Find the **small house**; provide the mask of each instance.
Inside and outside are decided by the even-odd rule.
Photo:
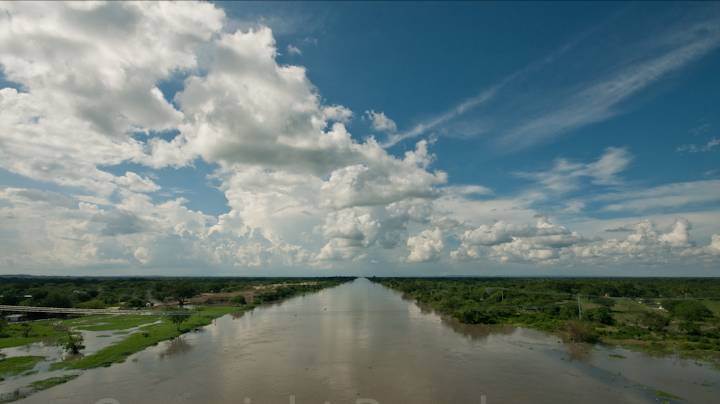
[[[15,322],[19,322],[25,319],[25,315],[23,314],[13,314],[5,316],[5,319],[9,322],[13,323]]]

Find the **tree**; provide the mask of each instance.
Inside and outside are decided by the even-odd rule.
[[[187,299],[192,297],[197,294],[197,290],[192,284],[188,283],[180,283],[174,287],[172,291],[172,295],[178,302],[179,306],[183,307]]]
[[[233,297],[231,300],[232,303],[239,305],[246,305],[247,303],[245,296],[241,295],[240,295]]]
[[[176,325],[176,329],[180,330],[180,325],[191,317],[191,313],[186,310],[170,313],[170,321]]]
[[[137,297],[133,297],[129,299],[129,300],[125,302],[123,306],[127,308],[132,308],[137,309],[146,307],[146,303],[144,300]]]
[[[41,306],[50,307],[68,308],[73,306],[71,300],[67,296],[56,291],[48,293],[46,297],[42,300]]]
[[[20,296],[17,294],[13,292],[7,291],[9,292],[3,293],[0,297],[0,304],[7,305],[17,305],[21,300]]]

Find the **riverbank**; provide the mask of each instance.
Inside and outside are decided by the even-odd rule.
[[[526,279],[439,279],[375,278],[371,280],[397,291],[425,306],[462,323],[525,327],[552,333],[567,341],[617,346],[654,355],[675,355],[704,362],[720,369],[720,330],[718,301],[706,298],[720,291],[720,281],[671,280],[639,279],[610,280]],[[688,293],[688,284],[694,287],[693,293],[704,297],[693,299]],[[617,297],[619,289],[635,296]],[[609,290],[616,291],[613,297]]]
[[[192,332],[141,351],[121,363],[85,371],[79,378],[28,397],[27,404],[96,402],[106,397],[125,403],[192,402],[231,404],[246,401],[257,403],[289,402],[291,394],[298,403],[351,403],[363,398],[385,403],[479,402],[483,395],[488,402],[536,402],[631,403],[680,402],[666,397],[680,397],[686,402],[712,402],[720,393],[720,372],[694,362],[672,358],[656,358],[623,349],[598,346],[583,352],[570,350],[586,344],[566,344],[553,335],[526,328],[505,327],[508,332],[498,332],[497,328],[462,324],[472,335],[452,326],[440,316],[402,298],[399,293],[363,279],[277,304],[262,306],[241,317],[224,316],[217,319],[202,332]],[[474,332],[485,328],[496,329],[485,333]]]
[[[182,318],[176,317],[178,310],[165,308],[156,309],[158,315],[96,315],[76,318],[36,320],[5,325],[0,336],[0,389],[0,402],[9,402],[72,380],[86,370],[99,367],[106,367],[123,362],[130,356],[164,341],[171,340],[185,333],[196,331],[210,324],[216,319],[228,314],[239,316],[260,306],[278,302],[340,284],[341,280],[323,280],[311,283],[283,284],[279,286],[269,283],[263,288],[253,288],[251,302],[235,299],[214,300],[222,303],[217,305],[194,306],[186,311]],[[71,338],[78,339],[82,347],[78,356],[65,353],[66,345]],[[3,387],[8,384],[15,387],[8,391]],[[26,351],[39,354],[25,355]]]

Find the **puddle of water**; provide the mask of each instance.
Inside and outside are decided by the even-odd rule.
[[[21,356],[41,356],[45,358],[40,361],[29,371],[19,375],[8,376],[0,384],[0,396],[12,393],[17,390],[26,391],[25,387],[36,381],[43,380],[48,378],[80,373],[79,371],[61,370],[50,371],[51,364],[67,359],[67,354],[62,346],[40,342],[21,346],[0,349],[0,353],[6,358]],[[107,331],[90,331],[73,329],[73,332],[82,334],[84,348],[80,354],[85,356],[90,355],[125,338],[129,335],[139,331],[142,327],[158,323],[158,321],[126,329],[120,334],[114,334],[113,330]]]

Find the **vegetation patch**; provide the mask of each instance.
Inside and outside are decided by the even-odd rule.
[[[137,315],[108,315],[106,316],[92,316],[76,319],[66,323],[80,330],[95,331],[124,330],[155,322],[160,318],[159,316]]]
[[[288,298],[334,286],[355,279],[350,277],[322,278],[118,278],[88,278],[14,277],[4,277],[0,287],[0,304],[92,309],[113,308],[153,310],[154,314],[125,314],[93,315],[71,318],[37,319],[41,314],[19,323],[8,323],[0,317],[0,349],[40,342],[58,345],[73,356],[64,361],[52,364],[49,369],[90,369],[124,361],[127,357],[148,347],[207,325],[217,318],[227,314],[241,314],[261,304],[281,301]],[[125,335],[124,339],[87,356],[80,356],[84,348],[83,335],[73,330],[108,331],[97,337],[105,337]],[[0,377],[35,372],[31,370],[43,357],[28,357],[0,359]],[[25,388],[0,396],[0,402],[18,400],[33,392],[61,384],[79,375],[73,374],[38,381]],[[185,309],[187,302],[195,307],[190,310]],[[139,328],[137,332],[131,333],[132,328]]]
[[[70,374],[72,375],[67,375],[55,377],[50,378],[37,381],[32,383],[28,386],[37,391],[44,390],[52,387],[58,385],[62,384],[74,379],[80,375],[76,374]]]
[[[421,304],[468,324],[496,324],[528,327],[555,333],[569,341],[618,345],[658,355],[676,354],[682,357],[701,360],[720,366],[720,317],[716,314],[720,304],[720,279],[655,279],[651,278],[633,279],[584,278],[580,279],[454,278],[437,279],[417,278],[372,278],[372,280],[399,291]]]
[[[53,343],[65,335],[65,330],[57,325],[57,320],[42,320],[19,323],[6,323],[0,320],[0,349],[5,348],[25,345],[37,342]]]
[[[84,357],[53,364],[51,368],[86,369],[105,366],[109,366],[114,363],[122,362],[129,356],[157,343],[174,338],[182,334],[210,324],[213,320],[226,314],[243,312],[255,308],[255,304],[240,306],[209,306],[199,307],[193,310],[188,310],[187,315],[178,315],[178,309],[171,309],[167,316],[158,316],[160,323],[142,327],[141,331],[130,335],[123,340],[102,349],[94,354]],[[337,283],[321,283],[315,286],[283,287],[279,292],[275,292],[278,288],[270,292],[263,293],[260,302],[272,302],[282,300],[292,296],[318,290]]]
[[[169,317],[162,318],[161,323],[143,327],[142,331],[130,335],[126,338],[91,355],[77,359],[53,364],[52,368],[86,369],[105,366],[124,361],[127,357],[157,343],[174,338],[185,332],[210,324],[212,320],[225,314],[238,311],[238,307],[214,307],[195,311],[180,324],[174,324]]]
[[[3,378],[20,374],[30,371],[37,363],[45,358],[41,356],[19,356],[17,357],[13,357],[2,359],[0,361],[0,378]]]
[[[656,390],[655,393],[656,397],[663,399],[673,400],[677,401],[682,400],[682,398],[671,393],[666,392],[661,390]]]

